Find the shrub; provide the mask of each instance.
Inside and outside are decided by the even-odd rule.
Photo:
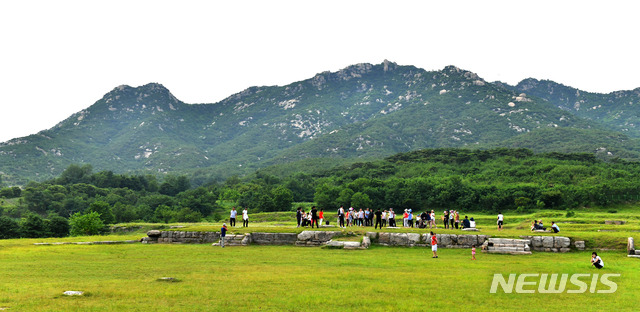
[[[29,213],[22,221],[20,225],[20,230],[22,237],[31,238],[35,238],[44,237],[48,236],[48,231],[47,226],[44,220],[38,215],[33,213]]]
[[[105,227],[104,223],[97,212],[91,212],[83,215],[79,213],[77,213],[71,216],[69,220],[70,228],[70,232],[72,236],[89,235],[96,235],[101,233]]]
[[[11,218],[4,216],[0,217],[0,239],[20,238],[20,226],[18,222]]]
[[[56,214],[51,214],[46,222],[48,234],[53,237],[64,237],[69,235],[70,228],[68,220]]]

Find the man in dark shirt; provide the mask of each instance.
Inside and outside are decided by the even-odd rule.
[[[302,219],[301,207],[298,207],[297,210],[296,215],[297,223],[297,227],[300,227],[301,225],[301,217]]]
[[[382,213],[380,209],[378,209],[375,213],[375,228],[373,229],[377,229],[378,227],[379,226],[381,230],[382,228],[382,222],[381,224],[382,217]]]
[[[315,222],[316,227],[317,228],[319,228],[318,221],[317,209],[314,205],[311,210],[311,225],[312,229]]]

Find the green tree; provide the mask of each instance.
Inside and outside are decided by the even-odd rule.
[[[105,226],[101,218],[99,213],[95,212],[90,212],[86,214],[75,213],[71,216],[69,220],[70,228],[70,232],[72,236],[92,235],[98,235],[104,230]]]
[[[287,188],[283,186],[279,186],[272,190],[273,202],[275,211],[291,211],[292,207],[293,199],[293,192]]]
[[[0,239],[5,239],[16,238],[20,237],[20,224],[13,219],[5,216],[0,216]]]
[[[47,227],[48,234],[53,237],[65,237],[69,235],[70,227],[69,222],[67,219],[60,216],[56,214],[50,214],[45,222]]]
[[[20,231],[23,237],[30,238],[34,238],[47,237],[48,231],[47,227],[44,220],[38,215],[33,213],[28,213],[25,217],[20,224]]]
[[[87,208],[87,212],[95,212],[99,214],[101,219],[102,220],[104,224],[111,224],[115,223],[115,217],[113,214],[111,206],[107,203],[103,201],[96,201],[92,203],[91,203],[88,209]]]
[[[358,192],[351,197],[351,203],[353,207],[357,209],[361,209],[370,208],[372,202],[368,195],[364,193]]]

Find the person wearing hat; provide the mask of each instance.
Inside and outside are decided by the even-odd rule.
[[[220,245],[223,249],[224,247],[224,240],[226,235],[227,229],[226,223],[223,223],[223,225],[221,229],[220,240]]]

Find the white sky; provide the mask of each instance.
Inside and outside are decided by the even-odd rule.
[[[50,128],[70,115],[91,105],[116,86],[123,84],[137,86],[152,82],[162,83],[179,99],[187,103],[213,103],[251,86],[282,85],[309,78],[322,71],[334,71],[356,63],[381,63],[384,59],[429,70],[438,70],[449,64],[475,72],[488,81],[499,80],[514,84],[525,78],[549,79],[587,91],[606,93],[640,87],[640,79],[638,1],[398,1],[184,1],[97,0],[93,1],[51,1],[17,0],[0,2],[0,142]]]

